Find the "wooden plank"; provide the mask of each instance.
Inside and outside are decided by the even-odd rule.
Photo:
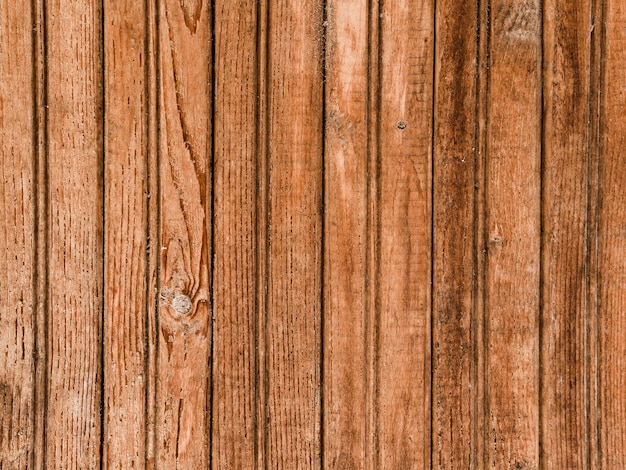
[[[215,75],[214,144],[215,156],[214,219],[215,273],[213,281],[214,291],[214,386],[213,409],[212,468],[255,468],[256,398],[258,394],[256,378],[257,264],[256,251],[257,143],[257,56],[256,4],[253,0],[223,1],[215,2]]]
[[[415,3],[408,0],[382,3],[380,15],[380,91],[378,177],[378,222],[379,238],[377,274],[378,355],[377,359],[378,415],[378,468],[422,468],[430,466],[430,371],[431,254],[431,170],[434,10],[433,1]]]
[[[276,0],[269,3],[268,20],[268,135],[269,218],[268,233],[268,285],[266,335],[267,386],[266,456],[268,468],[320,468],[321,387],[320,354],[321,345],[322,241],[322,61],[323,5],[320,0],[306,0],[298,2]]]
[[[324,461],[327,468],[364,468],[366,462],[367,396],[367,359],[366,355],[368,311],[366,291],[368,230],[367,205],[369,196],[367,179],[368,161],[368,4],[359,0],[333,1],[327,3],[325,118],[325,181],[324,286],[324,424]]]
[[[626,6],[623,2],[608,0],[604,3],[603,19],[604,23],[603,41],[601,123],[601,149],[598,186],[600,191],[600,197],[598,214],[599,224],[598,268],[599,272],[598,301],[600,355],[599,360],[600,400],[599,407],[600,435],[599,450],[601,458],[599,468],[620,468],[626,466],[626,414],[624,409],[626,402],[625,379],[626,363],[626,346],[624,339],[626,324],[624,317],[626,302],[626,271],[623,266],[626,255],[626,205],[624,201],[624,189],[626,182],[626,170],[623,164],[623,149],[626,142],[626,123],[623,118],[626,109],[624,65],[626,61]]]
[[[550,0],[544,4],[544,132],[542,236],[542,262],[543,276],[542,291],[541,404],[542,468],[585,468],[587,459],[585,368],[587,279],[587,172],[589,103],[590,1],[570,2],[559,0]]]
[[[202,468],[209,466],[211,342],[210,266],[212,253],[211,208],[211,101],[211,13],[209,1],[185,2],[169,0],[159,2],[158,20],[159,146],[159,202],[160,226],[159,295],[156,379],[156,468]]]
[[[104,3],[105,131],[105,257],[104,371],[103,424],[103,468],[144,468],[146,452],[146,383],[148,314],[154,313],[148,302],[148,265],[147,261],[148,227],[148,136],[147,109],[148,89],[146,69],[147,49],[146,13],[144,3],[132,1],[108,1]]]
[[[37,223],[37,162],[38,158],[35,105],[36,60],[33,27],[34,21],[32,7],[29,1],[14,5],[4,0],[0,5],[0,276],[0,467],[19,469],[31,468],[35,450],[35,359],[37,320],[37,290],[38,280]]]
[[[477,399],[475,333],[476,317],[474,276],[476,272],[475,249],[476,237],[475,196],[477,180],[477,124],[476,120],[478,47],[477,2],[439,1],[437,5],[437,39],[435,65],[435,105],[433,220],[434,225],[433,260],[432,423],[432,463],[435,468],[472,468],[476,452],[474,407]]]
[[[538,373],[540,266],[541,67],[541,14],[538,0],[497,0],[491,2],[491,17],[489,63],[488,141],[486,167],[486,230],[488,254],[486,264],[486,307],[485,355],[487,408],[486,455],[488,468],[536,468],[539,464],[539,389]]]
[[[101,93],[102,89],[101,20],[100,2],[93,0],[50,0],[46,3],[48,114],[49,252],[48,319],[48,397],[46,427],[46,468],[98,468],[100,464],[101,339],[103,250],[102,243],[102,134]]]

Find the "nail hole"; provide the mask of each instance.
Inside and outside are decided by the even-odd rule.
[[[396,125],[399,130],[404,130],[407,126],[407,125],[405,121],[398,121]]]

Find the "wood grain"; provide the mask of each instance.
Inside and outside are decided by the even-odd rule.
[[[184,2],[170,0],[159,3],[158,19],[159,153],[160,248],[156,384],[156,452],[157,468],[199,468],[208,466],[210,431],[211,338],[212,332],[210,286],[212,247],[211,181],[212,177],[211,119],[212,115],[211,82],[211,13],[208,1]]]
[[[478,3],[471,1],[467,2],[441,1],[437,3],[436,29],[437,35],[435,66],[434,140],[433,223],[433,259],[432,422],[433,468],[471,468],[476,454],[474,405],[477,399],[475,333],[474,326],[476,322],[474,276],[476,272],[475,249],[476,238],[475,211],[477,136],[476,110],[478,105],[477,100],[478,30],[477,19]]]
[[[323,4],[318,0],[306,0],[299,2],[276,0],[269,3],[267,84],[268,90],[268,195],[269,199],[268,252],[268,285],[266,334],[267,388],[266,457],[268,468],[320,468],[321,436],[321,367],[322,219],[322,99]]]
[[[622,163],[623,148],[626,141],[626,124],[624,120],[626,81],[623,72],[626,59],[626,50],[624,46],[626,39],[626,6],[620,2],[609,0],[604,3],[604,19],[601,118],[601,149],[598,186],[600,191],[598,216],[599,220],[598,260],[599,282],[598,288],[600,401],[598,410],[600,425],[600,468],[619,468],[626,465],[626,422],[624,408],[626,401],[624,381],[626,366],[626,345],[624,338],[626,327],[624,316],[626,301],[626,273],[624,266],[626,251],[626,206],[624,202],[624,184],[626,172]]]
[[[257,398],[258,392],[256,356],[257,304],[256,212],[257,184],[257,92],[257,12],[255,2],[248,0],[234,1],[218,1],[215,5],[215,73],[214,144],[215,156],[214,219],[213,223],[215,254],[214,263],[214,358],[213,377],[214,383],[212,443],[212,468],[254,468],[256,456]]]
[[[324,461],[327,468],[364,468],[366,463],[368,395],[366,348],[371,347],[366,338],[369,312],[366,293],[368,229],[367,208],[369,194],[367,173],[368,169],[368,32],[369,14],[366,2],[356,1],[332,1],[327,3],[325,122],[325,181],[324,286],[324,372]]]
[[[378,444],[377,467],[391,469],[425,468],[430,466],[430,397],[431,235],[431,179],[434,6],[430,0],[417,5],[407,0],[400,0],[392,3],[383,2],[380,14],[380,112],[378,116],[379,147],[378,152],[378,248],[377,299],[378,331],[377,384],[378,388],[377,419]]]
[[[585,366],[587,313],[586,309],[587,295],[587,180],[589,137],[589,82],[590,34],[590,1],[572,3],[552,0],[544,4],[544,140],[542,178],[542,228],[542,262],[543,280],[542,291],[541,384],[541,404],[542,468],[585,468],[587,463]]]
[[[46,3],[48,114],[49,253],[48,306],[48,382],[47,386],[48,400],[46,423],[46,457],[45,468],[92,469],[100,466],[101,343],[103,250],[102,237],[102,90],[101,43],[102,39],[100,2],[93,0],[51,0]]]
[[[12,6],[6,1],[0,3],[0,392],[0,467],[16,469],[31,468],[35,450],[35,359],[37,311],[36,307],[38,275],[37,270],[37,166],[38,152],[35,85],[37,78],[35,73],[34,36],[32,32],[34,21],[31,4],[25,3]]]
[[[146,407],[148,315],[152,315],[154,310],[148,303],[148,183],[148,139],[147,28],[145,3],[131,1],[106,1],[104,5],[105,133],[105,235],[104,359],[103,468],[145,468],[146,446]]]
[[[498,0],[491,2],[491,19],[489,68],[488,141],[486,167],[486,224],[487,238],[486,285],[486,345],[487,403],[486,468],[537,468],[539,464],[539,363],[540,253],[541,75],[541,12],[537,0]]]

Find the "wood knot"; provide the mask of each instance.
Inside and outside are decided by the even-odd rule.
[[[186,315],[191,312],[192,306],[191,299],[187,295],[183,294],[176,294],[173,298],[171,302],[172,307],[178,314],[182,315]]]

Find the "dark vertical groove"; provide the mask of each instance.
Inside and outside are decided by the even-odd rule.
[[[209,61],[210,65],[210,82],[209,91],[210,113],[211,117],[209,130],[211,146],[210,153],[210,189],[211,193],[210,202],[210,257],[209,261],[210,271],[209,275],[210,283],[210,303],[211,307],[210,330],[210,351],[208,381],[208,399],[209,405],[206,411],[208,413],[207,454],[208,464],[209,470],[213,468],[212,448],[213,446],[213,431],[214,379],[215,341],[214,337],[215,329],[215,291],[214,287],[215,269],[215,175],[215,81],[215,0],[211,0],[209,6],[210,10],[209,14],[210,28],[210,45],[209,49],[210,53]]]
[[[320,222],[321,226],[320,249],[320,337],[320,357],[319,362],[320,366],[319,373],[320,379],[319,383],[320,397],[320,443],[319,447],[320,451],[320,468],[325,469],[324,443],[326,432],[324,421],[326,399],[324,391],[326,370],[325,365],[325,300],[326,289],[325,276],[326,237],[325,234],[326,225],[325,221],[326,217],[326,99],[327,55],[328,7],[327,0],[322,0],[322,43],[321,58],[322,78],[321,95],[322,99],[321,114],[321,125],[322,129],[321,144],[321,207]]]
[[[481,115],[482,95],[480,88],[482,59],[481,50],[481,12],[482,0],[476,0],[475,5],[475,70],[474,85],[475,89],[474,104],[474,169],[473,215],[472,238],[472,264],[473,268],[472,289],[472,309],[470,321],[470,336],[473,352],[473,360],[471,378],[473,384],[471,400],[472,415],[471,422],[471,448],[470,453],[471,465],[474,469],[478,469],[478,418],[479,404],[478,386],[479,376],[478,333],[479,327],[478,323],[479,287],[478,278],[479,274],[480,238],[479,207],[482,201],[479,197],[483,184],[479,171],[481,167],[479,160],[481,156],[480,146],[481,134],[480,119]]]
[[[261,141],[261,105],[261,88],[260,84],[261,64],[260,52],[261,48],[261,6],[262,0],[257,0],[255,14],[255,33],[256,37],[255,64],[255,94],[256,98],[255,107],[255,141],[254,176],[255,180],[254,195],[254,272],[254,315],[253,319],[254,351],[254,396],[252,409],[253,431],[254,435],[253,444],[253,454],[255,469],[259,461],[259,422],[258,418],[260,397],[259,383],[260,379],[260,341],[259,334],[260,306],[260,284],[261,280],[260,265],[260,246],[259,225],[260,205],[259,198],[261,194],[260,170],[261,166],[259,160]]]
[[[538,401],[538,462],[539,468],[543,468],[543,437],[543,410],[542,401],[544,364],[542,358],[544,339],[543,323],[544,309],[544,258],[545,254],[544,225],[544,219],[546,212],[544,208],[545,184],[544,172],[545,164],[545,143],[546,139],[544,114],[545,108],[545,60],[544,53],[545,35],[544,12],[544,0],[540,0],[539,9],[540,20],[539,61],[540,101],[539,105],[540,119],[540,160],[539,164],[540,184],[540,210],[539,221],[540,225],[539,254],[539,305],[537,322],[538,334],[537,361]]]
[[[265,214],[265,247],[264,312],[264,367],[264,381],[263,385],[264,403],[264,415],[265,419],[263,424],[264,430],[264,469],[268,470],[269,450],[271,436],[269,426],[270,411],[269,406],[269,347],[270,343],[269,322],[269,294],[271,243],[271,234],[270,230],[271,218],[270,190],[271,186],[271,150],[270,146],[271,134],[271,111],[270,107],[271,101],[270,91],[271,63],[271,37],[270,33],[272,0],[266,0],[265,35],[265,97],[265,127],[266,135],[264,143],[265,167],[265,192],[264,196]]]
[[[599,0],[598,13],[601,17],[596,20],[601,29],[597,49],[598,74],[596,100],[597,98],[597,121],[595,174],[596,182],[594,190],[595,194],[596,209],[594,224],[596,249],[595,254],[597,260],[602,259],[602,245],[600,241],[602,235],[600,231],[601,215],[600,210],[603,203],[603,192],[600,185],[603,159],[602,154],[603,147],[602,134],[602,125],[604,120],[602,92],[605,82],[603,52],[606,47],[606,0]],[[597,446],[596,457],[599,469],[602,465],[602,404],[602,377],[600,373],[600,365],[602,350],[601,322],[602,318],[602,297],[601,292],[603,279],[602,272],[599,268],[599,261],[596,261],[595,266],[596,289],[595,294],[595,331],[596,339],[595,362],[596,397],[596,413],[597,421],[596,426]]]
[[[149,421],[150,417],[149,406],[150,401],[149,394],[152,389],[152,377],[150,377],[150,363],[151,359],[150,348],[150,319],[151,261],[152,244],[159,241],[151,239],[152,228],[150,212],[151,206],[150,202],[152,186],[152,175],[150,170],[152,133],[152,108],[151,81],[152,77],[150,73],[151,61],[150,37],[151,33],[150,8],[150,0],[143,0],[144,18],[144,42],[143,46],[144,66],[144,77],[143,102],[145,107],[144,120],[144,150],[145,198],[144,202],[146,210],[145,216],[146,238],[145,267],[145,292],[144,290],[145,300],[143,320],[144,324],[144,350],[143,354],[144,396],[144,424],[143,429],[144,437],[144,457],[143,468],[147,468],[149,456],[149,427]]]
[[[100,460],[99,465],[101,470],[105,468],[104,459],[104,448],[105,426],[104,412],[105,408],[105,359],[104,330],[106,309],[105,300],[105,267],[106,245],[106,220],[105,201],[106,197],[105,188],[105,162],[106,156],[105,152],[106,148],[105,135],[105,94],[106,90],[105,77],[105,21],[104,0],[100,0],[100,29],[99,33],[100,45],[98,52],[100,55],[100,121],[99,125],[100,139],[100,184],[102,185],[100,189],[101,199],[100,203],[102,216],[101,239],[102,245],[101,252],[102,256],[101,263],[101,304],[99,332],[100,350],[99,370],[100,386],[100,439],[99,448]]]
[[[34,337],[33,350],[35,359],[33,363],[33,401],[32,424],[33,428],[31,466],[36,469],[38,452],[42,452],[42,462],[45,463],[45,447],[47,404],[47,355],[46,351],[48,334],[46,325],[47,299],[47,234],[48,226],[47,213],[48,201],[47,162],[47,56],[46,40],[42,40],[46,33],[45,9],[42,4],[45,0],[31,0],[31,34],[33,113],[32,165],[33,177],[33,272],[32,276],[33,328]],[[39,422],[39,413],[43,414],[42,424],[43,448],[38,450]],[[39,385],[43,385],[42,403],[39,402]],[[41,342],[43,342],[44,356],[40,355]],[[39,264],[45,262],[41,273]],[[41,12],[42,25],[38,24]],[[44,277],[43,282],[40,281],[40,275]],[[43,171],[43,179],[39,176]],[[39,201],[43,193],[44,199]],[[42,238],[40,230],[44,232]],[[43,183],[43,189],[39,184]]]
[[[483,262],[482,281],[482,308],[481,317],[483,337],[483,389],[484,401],[482,413],[483,427],[483,468],[489,468],[489,455],[487,443],[489,442],[489,415],[490,409],[489,376],[489,343],[490,339],[489,318],[489,304],[488,287],[489,277],[488,272],[489,254],[485,247],[488,239],[488,224],[489,206],[488,202],[489,186],[488,170],[489,150],[488,140],[490,128],[490,111],[489,107],[490,97],[491,33],[491,0],[485,0],[484,27],[485,32],[484,57],[484,97],[481,107],[484,118],[484,128],[481,136],[483,152],[481,163],[483,172],[482,177],[483,185],[482,196],[483,206],[481,206],[483,221],[481,246],[485,257]]]
[[[436,134],[435,130],[436,118],[436,75],[437,53],[437,1],[433,0],[433,23],[432,27],[433,33],[433,53],[431,83],[431,140],[430,144],[431,148],[430,189],[430,236],[430,308],[429,331],[429,339],[428,344],[430,361],[429,366],[429,389],[427,394],[429,398],[428,427],[429,442],[427,454],[429,461],[424,463],[432,468],[433,454],[433,408],[434,394],[433,390],[434,372],[432,353],[434,349],[434,311],[435,261],[435,212],[434,208],[435,194],[435,156]]]
[[[591,264],[591,258],[594,251],[592,247],[596,237],[591,235],[595,227],[591,227],[592,206],[596,199],[592,194],[593,187],[592,177],[595,173],[593,159],[596,155],[596,149],[593,142],[593,133],[597,128],[597,117],[594,117],[593,110],[595,101],[594,95],[597,85],[597,78],[594,72],[596,64],[596,41],[595,24],[596,0],[590,0],[589,11],[590,37],[589,41],[588,60],[589,67],[588,72],[586,144],[585,154],[586,158],[586,195],[585,220],[584,227],[585,233],[584,276],[585,280],[584,289],[583,331],[584,337],[583,357],[584,391],[584,414],[585,418],[584,427],[584,466],[589,469],[593,468],[591,439],[593,435],[591,431],[591,415],[592,381],[590,376],[591,368],[590,360],[594,357],[591,353],[589,342],[591,334],[590,330],[590,318],[595,311],[596,303],[592,301],[591,296],[592,279],[594,274],[591,270],[591,266],[595,269],[596,263]]]
[[[372,347],[370,343],[372,307],[369,293],[374,283],[370,277],[372,260],[371,255],[371,245],[372,241],[371,230],[371,219],[372,215],[371,204],[371,185],[372,171],[371,164],[372,154],[371,117],[371,105],[373,84],[371,70],[373,49],[371,36],[372,14],[373,5],[376,0],[367,0],[367,35],[366,106],[367,140],[366,153],[366,238],[365,243],[366,249],[365,270],[366,276],[365,280],[366,304],[364,315],[364,335],[363,342],[366,360],[364,365],[366,401],[364,447],[365,469],[370,470],[369,460],[371,451],[370,446],[373,429],[371,429],[371,420],[373,411],[372,400],[370,360]]]
[[[31,34],[32,88],[33,106],[32,111],[33,115],[32,130],[32,188],[33,208],[31,221],[33,233],[32,264],[31,295],[33,318],[33,355],[34,359],[32,367],[33,382],[31,424],[32,428],[31,449],[31,464],[34,470],[36,461],[35,457],[37,437],[37,415],[39,408],[37,397],[38,389],[37,385],[38,345],[38,335],[39,331],[38,324],[39,302],[38,293],[39,285],[38,281],[39,271],[38,267],[39,261],[39,189],[37,183],[39,179],[39,153],[40,149],[39,142],[39,99],[38,95],[39,85],[37,18],[37,0],[31,0],[30,4],[31,24]]]
[[[374,180],[375,186],[374,213],[375,223],[374,280],[374,323],[373,327],[374,331],[373,357],[374,365],[374,438],[375,468],[381,468],[382,458],[380,451],[380,441],[378,431],[379,426],[380,388],[379,378],[380,374],[380,317],[381,313],[380,296],[380,290],[381,226],[380,204],[381,198],[381,157],[382,153],[381,140],[381,123],[382,95],[381,90],[383,57],[383,22],[384,0],[377,0],[378,8],[377,7],[376,58],[377,63],[376,72],[376,108],[375,137],[375,176]]]
[[[48,313],[49,309],[49,277],[50,255],[49,249],[50,227],[50,196],[49,173],[49,128],[48,124],[49,118],[48,108],[49,94],[48,41],[49,43],[48,30],[47,0],[38,0],[38,4],[41,8],[41,17],[42,23],[41,38],[38,38],[41,45],[43,68],[41,72],[42,84],[41,82],[43,103],[39,105],[43,119],[41,130],[43,134],[43,148],[40,153],[42,159],[40,163],[43,167],[42,173],[44,186],[43,207],[39,209],[45,214],[43,218],[44,222],[43,238],[44,264],[43,283],[44,288],[40,289],[43,295],[41,309],[43,314],[41,316],[43,320],[42,324],[44,347],[44,366],[42,376],[43,391],[42,418],[43,427],[42,432],[42,465],[47,467],[47,425],[49,393],[48,373],[50,366]],[[40,240],[37,245],[41,245]]]
[[[160,350],[160,312],[159,293],[161,285],[161,263],[162,223],[162,210],[161,165],[160,130],[161,96],[161,66],[160,16],[161,0],[154,0],[154,24],[155,84],[155,111],[156,115],[155,122],[155,165],[156,173],[155,177],[156,187],[156,239],[157,250],[155,265],[155,274],[156,278],[154,306],[154,337],[155,363],[154,392],[155,396],[153,413],[155,418],[154,423],[154,470],[158,469],[159,464],[157,440],[159,423],[157,418],[158,402]]]

